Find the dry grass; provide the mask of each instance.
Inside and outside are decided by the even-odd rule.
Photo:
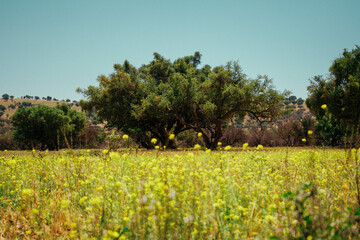
[[[9,108],[10,105],[15,105],[18,103],[26,102],[30,102],[32,105],[33,106],[43,105],[51,107],[55,107],[59,104],[61,103],[65,103],[67,102],[59,101],[48,101],[44,100],[22,99],[15,98],[12,100],[10,99],[6,101],[5,100],[1,98],[0,101],[0,105],[2,105],[6,107],[6,109],[2,118],[9,119],[15,113],[18,108],[18,106],[17,105],[15,109]],[[82,108],[75,106],[75,104],[70,108],[72,109],[80,112]]]

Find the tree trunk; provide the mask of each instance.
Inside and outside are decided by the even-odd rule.
[[[215,130],[212,134],[209,130],[210,139],[207,134],[203,134],[203,139],[205,143],[206,148],[213,150],[215,150],[219,141],[222,136],[222,125],[220,121],[219,121],[216,123]]]

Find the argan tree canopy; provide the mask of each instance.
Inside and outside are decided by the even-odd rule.
[[[260,76],[255,79],[251,79],[246,76],[237,62],[230,62],[222,66],[213,67],[206,65],[200,68],[201,54],[197,52],[192,56],[185,56],[172,62],[159,54],[154,52],[154,60],[149,63],[138,68],[134,67],[127,61],[122,64],[114,64],[115,72],[107,76],[101,74],[98,78],[99,86],[90,86],[86,89],[78,89],[87,99],[80,102],[81,107],[87,111],[96,110],[99,118],[110,126],[115,127],[129,135],[144,147],[151,147],[151,138],[157,138],[163,146],[173,147],[173,141],[169,141],[169,134],[178,134],[183,131],[191,129],[201,133],[207,148],[214,149],[222,135],[222,130],[225,125],[226,121],[234,117],[244,117],[247,113],[256,118],[259,122],[270,121],[280,113],[279,105],[283,98],[283,94],[275,90],[270,79],[266,76]]]

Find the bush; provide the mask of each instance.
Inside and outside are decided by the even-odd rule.
[[[22,106],[25,107],[31,107],[32,105],[32,103],[28,102],[22,102]]]
[[[240,128],[229,128],[224,130],[223,136],[220,140],[220,142],[222,142],[224,146],[228,145],[235,146],[242,146],[243,143],[247,142],[247,136],[244,130]]]

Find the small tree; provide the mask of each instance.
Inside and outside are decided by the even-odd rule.
[[[296,101],[297,97],[293,95],[292,95],[288,97],[288,100],[292,102]]]
[[[0,105],[0,111],[2,112],[6,110],[6,107],[4,105]]]
[[[67,141],[81,132],[85,125],[85,117],[80,113],[68,109],[67,106],[60,106],[57,108],[53,108],[41,105],[40,106],[28,108],[22,108],[16,111],[12,118],[12,124],[14,128],[13,138],[17,141],[26,144],[33,148],[39,145],[41,149],[49,148],[47,149],[58,149],[66,143]]]
[[[2,97],[6,102],[9,98],[9,95],[7,94],[3,94]]]
[[[301,106],[305,101],[301,98],[298,98],[296,101],[297,105]]]

